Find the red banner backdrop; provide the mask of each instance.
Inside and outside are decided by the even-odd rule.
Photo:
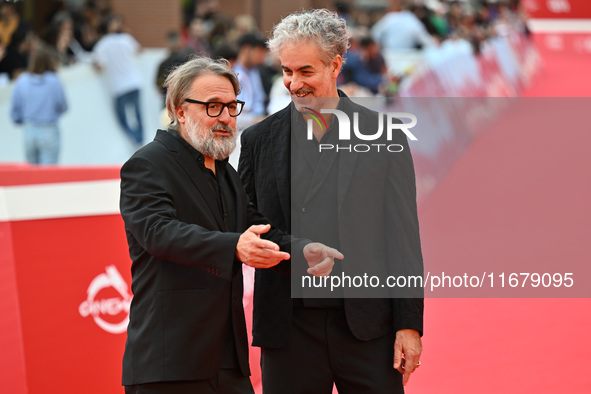
[[[122,221],[113,203],[118,198],[112,194],[118,187],[118,169],[66,169],[60,168],[38,169],[26,166],[4,166],[0,171],[0,285],[4,296],[0,298],[0,307],[3,315],[0,335],[2,346],[1,367],[4,375],[1,385],[4,392],[19,393],[76,392],[99,393],[123,392],[120,383],[121,359],[124,347],[129,305],[131,298],[129,260]],[[99,212],[93,207],[83,216],[84,206],[95,205],[96,199],[103,199],[106,210]]]
[[[576,56],[581,55],[587,56],[591,55],[591,33],[587,32],[588,33],[537,33],[533,36],[538,48],[542,52],[547,52],[560,53],[564,55],[572,55]]]
[[[591,2],[588,0],[522,0],[523,9],[525,10],[529,17],[542,19],[551,18],[576,18],[578,19],[591,18]]]

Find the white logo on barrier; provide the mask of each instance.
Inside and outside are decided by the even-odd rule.
[[[547,0],[547,6],[550,11],[556,13],[568,13],[571,11],[571,7],[569,1],[567,0]]]
[[[523,3],[522,3],[526,10],[529,12],[537,11],[539,8],[536,2],[536,0],[524,0]]]
[[[557,35],[548,35],[545,39],[545,41],[547,48],[551,50],[558,51],[563,50],[564,48],[563,38],[561,36]]]
[[[92,280],[87,291],[87,299],[79,305],[79,312],[82,317],[92,316],[95,322],[99,327],[108,332],[114,334],[119,334],[125,332],[129,321],[129,313],[132,296],[128,291],[128,285],[114,265],[106,266],[106,272],[99,275]],[[97,299],[97,295],[100,291],[112,287],[119,293],[121,297],[107,298]],[[105,320],[102,316],[117,316],[123,312],[125,313],[125,317],[121,322],[113,323]]]

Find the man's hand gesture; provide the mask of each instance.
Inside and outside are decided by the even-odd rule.
[[[328,276],[331,272],[334,265],[334,258],[341,259],[345,257],[337,250],[320,243],[310,243],[304,247],[303,251],[305,259],[307,260],[309,267],[307,271],[310,274],[317,276]]]
[[[271,241],[260,238],[260,235],[269,231],[271,227],[268,223],[267,225],[254,225],[248,228],[240,237],[236,249],[236,257],[243,263],[254,268],[269,268],[274,266],[283,260],[290,260],[290,254],[281,251],[278,245]]]

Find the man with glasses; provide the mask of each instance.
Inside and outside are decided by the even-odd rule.
[[[235,98],[241,88],[227,61],[196,58],[171,71],[165,83],[167,88],[166,105],[172,123],[167,131],[159,130],[153,142],[138,150],[122,167],[120,206],[130,250],[133,298],[124,357],[122,382],[127,393],[253,393],[249,375],[247,335],[242,300],[243,285],[242,263],[257,268],[271,268],[284,260],[301,255],[307,260],[309,272],[315,275],[328,275],[334,264],[333,257],[342,258],[340,253],[323,245],[305,240],[296,240],[272,227],[248,202],[238,176],[226,160],[237,142],[236,119],[245,104]]]

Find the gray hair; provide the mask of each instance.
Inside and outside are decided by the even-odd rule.
[[[229,62],[224,59],[212,59],[208,57],[195,57],[185,63],[180,65],[171,72],[165,80],[164,85],[167,89],[166,98],[166,106],[169,117],[172,121],[169,127],[178,131],[179,125],[178,119],[176,113],[176,109],[185,104],[185,100],[189,96],[194,79],[203,75],[217,75],[225,77],[231,82],[236,95],[240,94],[241,88],[237,75],[232,69]]]
[[[349,41],[351,34],[346,25],[346,21],[339,17],[337,13],[324,9],[314,9],[294,13],[286,17],[278,24],[274,26],[273,36],[268,42],[269,49],[277,55],[286,44],[297,44],[307,42],[314,42],[319,48],[319,52],[323,63],[328,64],[338,55],[344,56],[349,46]]]

